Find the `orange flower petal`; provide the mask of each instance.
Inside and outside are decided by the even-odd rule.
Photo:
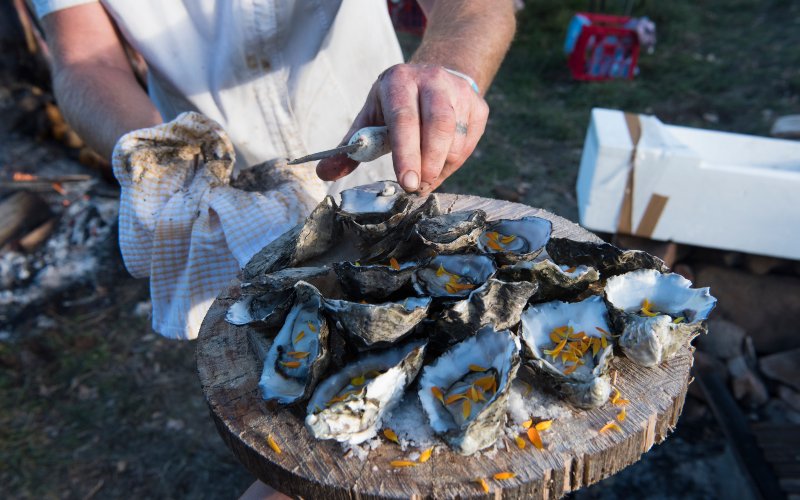
[[[494,474],[494,476],[493,476],[495,480],[506,480],[514,478],[516,474],[512,472],[501,472]]]
[[[421,453],[419,459],[417,460],[421,463],[424,463],[428,461],[431,457],[433,449],[433,447],[430,448],[425,450]]]
[[[485,479],[481,478],[478,478],[474,480],[482,489],[485,493],[489,493],[490,491],[489,486]]]
[[[444,403],[444,397],[442,392],[440,388],[433,386],[435,387],[431,387],[431,391],[434,396],[435,397],[443,403]]]
[[[413,467],[418,465],[418,463],[413,461],[403,460],[395,460],[390,462],[390,466],[398,468],[405,467]]]
[[[541,438],[538,431],[535,427],[531,427],[527,429],[527,434],[528,438],[535,448],[540,450],[544,448]]]

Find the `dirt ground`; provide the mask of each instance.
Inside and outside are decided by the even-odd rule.
[[[20,323],[0,326],[0,490],[6,498],[233,498],[243,492],[253,479],[235,460],[216,433],[201,392],[194,365],[194,343],[165,340],[152,332],[142,304],[148,300],[147,282],[133,280],[120,271],[93,303],[69,306],[59,299],[85,296],[89,290],[77,290],[26,312]],[[651,113],[670,123],[766,135],[776,115],[800,113],[800,4],[789,0],[708,0],[701,2],[636,2],[635,15],[648,15],[658,24],[659,42],[654,54],[641,56],[641,73],[635,81],[583,84],[571,81],[561,51],[565,27],[573,12],[586,8],[586,2],[545,0],[528,3],[520,16],[518,36],[487,98],[492,110],[488,131],[468,165],[443,186],[447,191],[491,196],[498,186],[520,192],[521,200],[575,220],[577,216],[574,183],[590,109],[596,106]],[[711,416],[694,408],[691,397],[675,435],[622,473],[574,495],[578,498],[654,497],[663,498],[734,498],[742,494],[727,447]],[[3,137],[4,144],[31,144],[32,138],[11,131]],[[403,37],[407,49],[415,41]],[[24,155],[15,160],[23,166],[26,160]]]

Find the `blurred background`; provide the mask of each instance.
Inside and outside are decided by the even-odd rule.
[[[50,90],[46,47],[21,0],[0,3],[0,246],[0,488],[6,498],[230,498],[240,495],[253,480],[221,442],[208,413],[195,371],[193,343],[166,340],[149,330],[148,282],[131,280],[122,266],[116,239],[118,187],[106,172],[106,162],[89,151],[61,117]],[[523,202],[578,221],[575,180],[592,107],[603,107],[654,115],[666,123],[769,137],[777,118],[800,113],[800,2],[789,0],[560,1],[518,1],[518,34],[487,97],[492,112],[486,134],[468,164],[443,185],[443,190]],[[700,341],[690,393],[675,433],[626,470],[598,484],[573,494],[574,498],[768,498],[800,495],[800,393],[798,324],[800,320],[800,265],[797,261],[628,238],[614,240],[620,245],[650,250],[700,286],[710,286],[721,302],[710,323],[711,335]],[[640,52],[636,77],[595,82],[576,81],[571,74],[563,48],[569,22],[581,10],[648,18],[658,27],[656,50]],[[405,54],[412,54],[424,25],[412,2],[390,1]]]

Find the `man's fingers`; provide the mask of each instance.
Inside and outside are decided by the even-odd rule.
[[[420,120],[418,104],[418,90],[412,74],[408,73],[408,68],[396,66],[390,78],[383,79],[380,95],[380,102],[384,120],[389,129],[394,167],[398,180],[404,189],[411,192],[419,189],[421,180],[420,169]]]
[[[359,163],[351,159],[346,155],[342,154],[331,158],[320,160],[316,167],[316,173],[323,181],[334,181],[351,173],[359,166]]]
[[[437,180],[454,143],[457,126],[456,113],[450,99],[451,94],[445,86],[437,85],[435,79],[433,83],[420,88],[420,109],[422,121],[421,148],[421,184],[423,191]]]

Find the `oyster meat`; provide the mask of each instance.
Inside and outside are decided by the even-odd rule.
[[[475,335],[454,346],[425,368],[420,381],[419,397],[432,429],[446,440],[450,446],[463,455],[470,455],[493,444],[503,434],[510,387],[520,363],[520,340],[508,330],[496,331],[489,326],[482,329]]]
[[[435,297],[463,298],[486,282],[495,273],[496,268],[491,258],[484,255],[468,254],[438,255],[416,270],[411,278],[415,289],[420,295]]]
[[[554,301],[531,306],[522,314],[521,329],[527,362],[569,402],[575,406],[586,409],[598,407],[608,400],[611,390],[607,372],[613,349],[607,310],[603,299],[598,296],[592,296],[580,302],[572,303]]]
[[[267,354],[259,384],[264,399],[277,401],[284,404],[291,404],[307,398],[326,369],[329,361],[328,337],[329,329],[322,313],[322,299],[316,287],[300,280],[294,287],[294,303],[287,316],[283,326],[276,336]]]
[[[400,401],[406,388],[416,377],[422,364],[426,343],[418,341],[366,356],[349,365],[320,383],[309,402],[305,423],[312,435],[318,439],[333,439],[351,444],[358,444],[375,436],[385,414],[393,409]]]
[[[691,289],[691,282],[682,276],[674,273],[664,273],[651,269],[642,269],[610,278],[606,281],[605,294],[615,332],[620,334],[619,343],[625,355],[642,366],[654,366],[674,356],[682,346],[689,344],[694,337],[707,331],[706,319],[716,304],[716,299],[710,295],[710,288]]]
[[[552,224],[549,220],[532,216],[516,219],[505,219],[489,222],[478,240],[479,249],[483,252],[493,254],[500,264],[510,264],[521,261],[533,260],[544,248],[550,237]]]

